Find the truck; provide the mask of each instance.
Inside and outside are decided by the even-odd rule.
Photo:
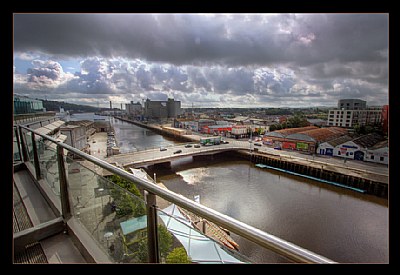
[[[219,136],[215,137],[204,137],[200,138],[200,144],[204,146],[211,145],[219,145],[221,142],[221,137]]]

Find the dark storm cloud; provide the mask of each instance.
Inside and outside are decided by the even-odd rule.
[[[74,56],[91,56],[100,55],[105,57],[122,56],[178,64],[188,64],[213,63],[237,65],[256,64],[267,64],[281,62],[298,63],[304,65],[334,60],[345,61],[374,61],[386,59],[380,53],[388,48],[388,16],[384,14],[354,14],[246,15],[220,15],[210,16],[187,14],[16,14],[14,18],[14,42],[16,51],[35,50],[57,55]]]

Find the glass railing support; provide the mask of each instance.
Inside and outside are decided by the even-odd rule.
[[[156,196],[152,193],[145,190],[146,211],[147,213],[147,229],[148,251],[148,259],[149,263],[160,263],[160,257],[158,241],[158,228],[156,202]]]
[[[35,169],[36,179],[39,180],[41,179],[41,175],[40,168],[39,159],[37,149],[35,137],[35,133],[32,132],[32,136],[31,134],[32,140],[33,153],[34,159],[34,165]]]
[[[60,190],[60,194],[62,210],[62,214],[64,218],[64,219],[68,219],[71,215],[71,210],[69,201],[68,186],[66,168],[65,170],[64,154],[63,150],[64,150],[61,146],[57,145],[57,156],[59,175]]]

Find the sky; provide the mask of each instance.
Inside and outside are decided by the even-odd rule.
[[[388,104],[388,47],[389,31],[388,14],[318,14],[172,14],[145,14],[14,14],[14,93],[35,98],[104,107],[108,107],[111,100],[115,105],[146,100],[166,100],[170,98],[181,101],[182,107],[300,107],[337,106],[338,99],[353,98],[365,100],[370,107]]]

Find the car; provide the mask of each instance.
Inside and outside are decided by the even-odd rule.
[[[196,144],[195,143],[194,148],[200,148],[201,147],[200,144]]]
[[[191,144],[187,144],[186,143],[185,148],[191,148],[193,146]]]
[[[274,147],[275,150],[282,150],[281,147]]]
[[[168,148],[160,147],[160,151],[166,151],[167,149]]]
[[[182,152],[183,151],[179,149],[179,150],[174,151],[173,154],[177,154]]]
[[[262,143],[260,142],[254,142],[254,145],[257,146],[262,146]]]
[[[223,140],[221,140],[221,144],[229,144],[229,141]]]

